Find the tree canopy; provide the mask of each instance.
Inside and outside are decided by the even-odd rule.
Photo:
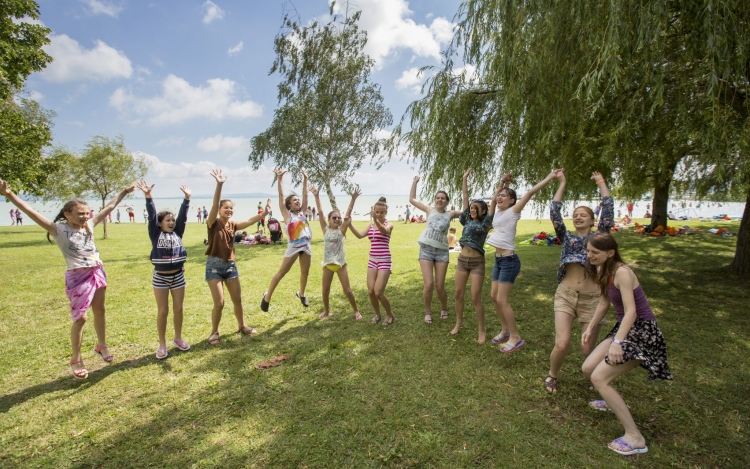
[[[366,34],[357,27],[361,12],[347,13],[346,17],[333,16],[325,25],[317,21],[305,26],[285,15],[282,29],[274,40],[275,60],[269,74],[277,73],[282,77],[278,87],[278,107],[274,112],[273,122],[267,130],[252,138],[252,151],[248,159],[256,170],[269,157],[277,167],[289,169],[294,182],[299,182],[300,169],[307,170],[311,183],[325,190],[335,208],[334,185],[349,188],[351,179],[367,157],[373,158],[378,155],[384,142],[376,133],[392,124],[392,116],[384,104],[379,85],[371,81],[370,74],[375,62],[362,51],[367,41]]]
[[[105,136],[95,136],[88,142],[81,153],[76,153],[64,147],[56,147],[52,155],[60,161],[60,169],[51,175],[44,198],[48,200],[68,200],[74,198],[95,198],[102,201],[102,207],[106,206],[107,200],[137,180],[144,178],[148,170],[148,164],[144,158],[135,156],[125,147],[124,139],[121,135],[112,139]],[[104,237],[107,238],[107,223],[104,219]]]

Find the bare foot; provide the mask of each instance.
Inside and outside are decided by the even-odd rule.
[[[479,331],[478,338],[477,342],[480,344],[484,344],[486,340],[486,331],[482,330],[483,331]]]
[[[361,320],[362,318],[361,312],[357,311],[354,316],[355,320]]]
[[[329,317],[330,315],[330,313],[328,312],[322,312],[318,317],[319,320],[321,320]]]
[[[455,335],[459,333],[460,328],[463,326],[463,322],[457,322],[454,328],[452,329],[450,333],[451,335]]]

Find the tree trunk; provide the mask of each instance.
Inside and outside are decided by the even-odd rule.
[[[325,186],[326,192],[329,198],[332,208],[332,210],[339,211],[332,188],[329,180],[325,181]]]
[[[107,217],[105,216],[102,222],[103,224],[104,239],[107,239]],[[106,197],[103,197],[102,202],[102,210],[105,206],[106,208]]]
[[[668,210],[668,202],[671,179],[670,178],[657,184],[654,190],[654,196],[651,203],[651,211],[652,215],[651,222],[651,228],[654,229],[661,224],[665,229],[668,225],[668,220],[667,216]]]
[[[730,268],[736,273],[741,276],[750,276],[750,190],[749,190],[738,235],[735,256]]]

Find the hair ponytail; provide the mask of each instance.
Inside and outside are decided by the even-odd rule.
[[[54,218],[52,222],[53,224],[57,223],[61,221],[67,223],[67,218],[65,217],[65,213],[70,213],[76,206],[82,205],[88,207],[88,202],[78,199],[74,199],[69,201],[65,203],[63,207],[59,212]],[[85,225],[86,230],[92,237],[94,234],[87,221]],[[52,243],[50,236],[48,231],[47,236],[48,242]]]

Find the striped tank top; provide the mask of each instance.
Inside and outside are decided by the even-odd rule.
[[[391,256],[389,248],[390,235],[383,235],[373,222],[369,228],[367,236],[371,243],[371,248],[368,256],[372,259],[386,259],[390,260]]]

